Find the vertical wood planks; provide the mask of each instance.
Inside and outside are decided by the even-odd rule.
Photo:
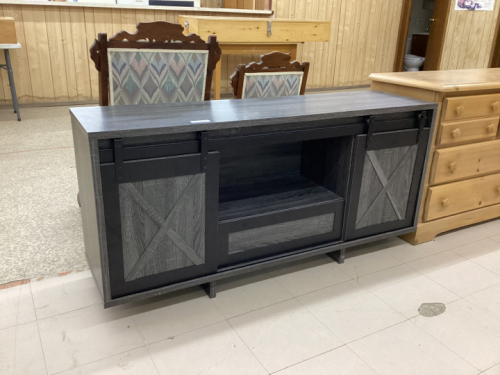
[[[89,56],[89,48],[99,32],[106,32],[110,38],[122,29],[134,33],[136,23],[162,20],[176,23],[178,14],[222,16],[215,12],[197,12],[160,10],[51,6],[2,5],[4,16],[13,16],[16,21],[16,31],[23,48],[11,52],[20,103],[67,101],[85,101],[98,99],[98,74]],[[297,60],[311,62],[307,88],[322,88],[368,84],[370,72],[391,71],[394,59],[401,6],[401,0],[386,0],[382,2],[375,0],[276,0],[272,3],[276,18],[323,20],[331,21],[330,42],[298,45]],[[497,14],[488,14],[487,19],[488,27],[482,33],[475,36],[476,46],[468,45],[461,51],[467,62],[466,66],[472,65],[472,56],[478,53],[483,64],[487,63],[490,50],[483,45],[491,43]],[[260,59],[258,55],[229,56],[222,56],[222,93],[231,93],[229,77],[237,65]],[[11,99],[6,75],[1,75],[0,103],[5,104]],[[203,7],[220,7],[221,0],[203,0]],[[224,13],[228,17],[266,17],[258,15],[247,15],[235,13]],[[449,60],[451,48],[447,48],[444,58]],[[483,22],[475,21],[477,28]]]
[[[23,6],[22,10],[27,52],[30,65],[30,72],[33,100],[35,103],[40,102],[54,101],[54,94],[50,61],[47,32],[44,12],[43,7],[35,6]]]
[[[22,49],[11,50],[10,54],[12,61],[18,101],[21,103],[33,103],[33,94],[31,85],[31,81],[29,63],[26,46],[25,32],[24,32],[22,12],[20,6],[10,5],[3,5],[3,15],[7,17],[13,17],[15,21],[16,33],[18,42],[22,45]]]
[[[65,7],[60,9],[62,40],[64,55],[65,70],[68,88],[68,101],[79,101],[76,73],[75,57],[73,45],[73,40],[70,13],[70,8]]]
[[[69,100],[68,91],[68,83],[66,73],[64,57],[64,52],[60,12],[56,7],[45,7],[45,17],[49,48],[49,54],[52,72],[52,78],[54,90],[54,99],[57,103],[61,101],[65,102]]]
[[[94,8],[84,8],[85,26],[86,45],[87,57],[89,69],[89,77],[91,86],[91,96],[92,100],[99,100],[99,92],[98,73],[90,57],[89,51],[98,33],[95,28]]]
[[[76,83],[78,95],[78,100],[83,101],[91,100],[92,96],[91,92],[89,68],[89,53],[87,47],[85,28],[85,21],[84,8],[70,7],[71,32],[73,44],[73,51],[75,59],[75,65]]]
[[[10,89],[8,85],[8,80],[7,73],[4,69],[0,69],[0,85],[2,85],[0,91],[0,104],[5,105],[10,97],[9,92],[10,94]],[[0,51],[0,64],[5,64],[5,59],[3,51]],[[3,13],[3,7],[4,6],[0,5],[0,17],[4,16]],[[13,102],[10,99],[9,103]],[[4,81],[6,82],[4,85]]]
[[[456,69],[466,69],[487,68],[492,48],[493,39],[496,28],[496,24],[500,8],[500,2],[496,1],[494,11],[456,11],[452,5],[448,22],[440,68],[441,70]]]

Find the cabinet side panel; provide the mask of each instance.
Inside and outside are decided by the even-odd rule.
[[[74,143],[76,164],[80,200],[85,249],[87,261],[102,296],[103,294],[103,284],[98,225],[97,218],[96,200],[93,175],[92,170],[91,149],[91,145],[86,135],[81,129],[74,118],[72,119],[73,139]]]

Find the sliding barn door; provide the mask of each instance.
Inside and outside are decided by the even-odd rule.
[[[144,290],[148,290],[212,273],[217,269],[216,257],[217,239],[216,233],[218,192],[218,153],[210,153],[208,157],[207,170],[202,170],[199,154],[130,161],[124,162],[119,173],[114,162],[101,166],[105,207],[105,215],[111,288],[113,298]]]

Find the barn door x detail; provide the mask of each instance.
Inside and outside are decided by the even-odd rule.
[[[201,265],[205,263],[205,174],[196,174],[192,175],[120,184],[120,209],[122,228],[124,271],[125,281],[132,281],[142,277],[156,274],[195,265]]]
[[[412,179],[418,147],[417,145],[378,150],[366,151],[360,196],[356,221],[356,229],[378,224],[405,219]]]

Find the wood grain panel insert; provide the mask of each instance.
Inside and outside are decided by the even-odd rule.
[[[500,139],[491,141],[436,150],[433,161],[430,184],[438,184],[450,182],[494,172],[500,171]]]
[[[500,174],[487,176],[473,179],[429,188],[429,192],[426,205],[425,220],[428,221],[487,206],[500,203]]]
[[[335,215],[332,213],[299,220],[282,223],[244,231],[230,233],[228,242],[229,254],[231,254],[276,244],[291,241],[297,239],[328,233],[333,230],[334,218]]]
[[[356,229],[388,222],[405,219],[408,202],[409,192],[411,185],[414,167],[418,146],[413,146],[399,147],[379,150],[367,151],[363,171],[362,181],[356,221]]]
[[[143,277],[190,266],[204,264],[205,260],[205,174],[197,174],[184,176],[120,184],[119,190],[123,248],[124,269],[125,281],[131,281]]]

